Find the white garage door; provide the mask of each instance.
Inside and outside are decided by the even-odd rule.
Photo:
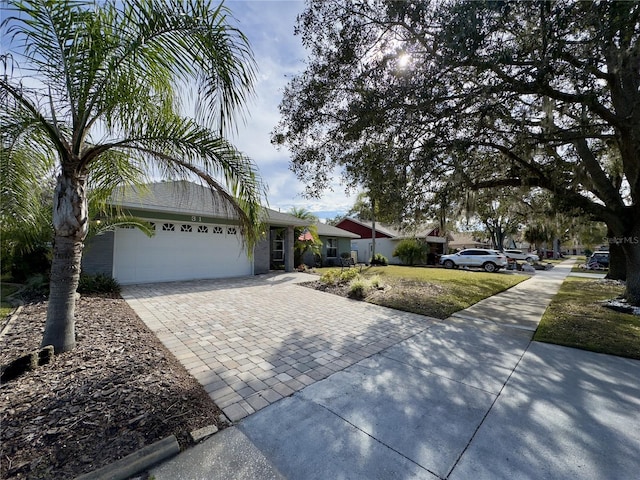
[[[114,241],[114,277],[122,284],[158,282],[197,279],[230,277],[248,275],[252,274],[252,264],[241,244],[240,237],[236,227],[206,224],[191,224],[175,222],[157,221],[155,225],[156,235],[150,238],[137,229],[120,228],[116,230]]]

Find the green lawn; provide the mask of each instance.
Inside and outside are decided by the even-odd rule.
[[[624,288],[617,284],[576,277],[569,277],[565,281],[547,309],[535,334],[534,340],[568,346],[592,351],[637,359],[640,359],[640,317],[616,312],[599,305],[598,301],[614,298],[621,294]]]
[[[367,297],[366,301],[396,309],[443,319],[455,312],[468,307],[482,299],[505,290],[528,278],[528,276],[508,273],[487,273],[479,271],[461,270],[450,270],[438,268],[411,267],[390,265],[386,267],[367,267],[362,270],[362,275],[366,277],[378,275],[387,287],[384,291],[379,291]],[[328,268],[317,269],[318,273],[326,272]]]

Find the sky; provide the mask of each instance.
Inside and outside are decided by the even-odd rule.
[[[332,218],[349,210],[355,200],[355,195],[346,196],[343,186],[336,183],[332,191],[324,192],[320,199],[308,199],[303,196],[304,186],[289,169],[290,157],[285,148],[278,149],[270,143],[270,135],[280,118],[278,108],[284,88],[289,78],[303,71],[307,55],[299,36],[294,35],[295,18],[304,10],[304,2],[296,0],[231,0],[224,2],[237,21],[237,26],[249,39],[257,64],[257,80],[255,86],[255,99],[248,104],[248,114],[244,125],[238,124],[238,133],[230,138],[233,144],[257,163],[261,175],[268,188],[269,208],[286,212],[293,207],[303,207],[320,218]]]

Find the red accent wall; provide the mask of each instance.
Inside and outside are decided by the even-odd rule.
[[[350,232],[360,235],[362,239],[372,238],[372,229],[357,223],[349,219],[343,219],[335,226],[337,227]],[[376,238],[391,238],[390,236],[381,232],[376,230]]]

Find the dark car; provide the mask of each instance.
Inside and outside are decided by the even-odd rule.
[[[609,267],[609,251],[595,251],[589,258],[587,264],[591,265],[597,263],[601,266],[607,268]]]

